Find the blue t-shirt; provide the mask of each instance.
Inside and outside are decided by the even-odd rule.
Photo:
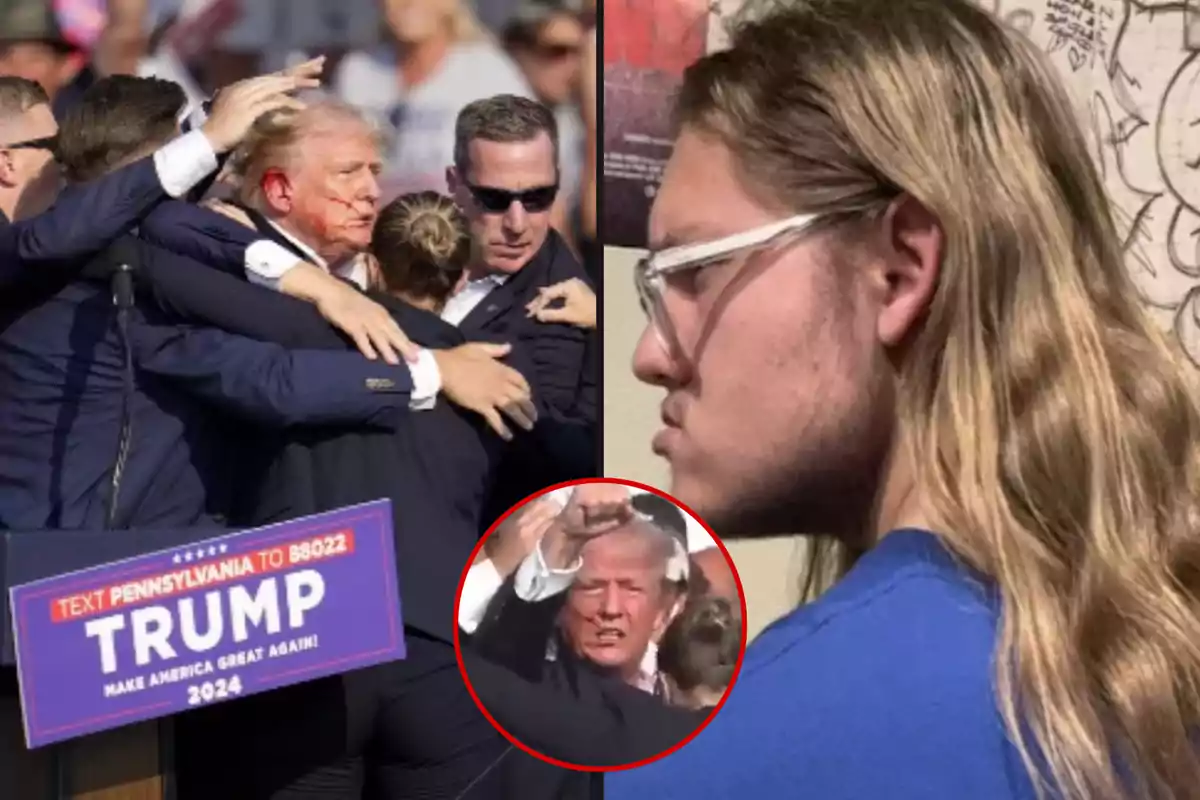
[[[605,800],[708,800],[790,798],[822,800],[1034,800],[1033,786],[1002,724],[993,691],[993,652],[996,640],[997,606],[989,587],[954,561],[929,531],[897,530],[884,537],[841,582],[818,601],[789,614],[762,632],[748,649],[741,674],[720,714],[693,741],[672,755],[642,768],[608,774]]]

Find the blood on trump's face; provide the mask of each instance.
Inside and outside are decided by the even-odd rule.
[[[264,176],[264,192],[273,206],[282,213],[279,221],[303,238],[322,258],[332,262],[366,250],[370,244],[373,227],[378,214],[381,192],[378,180],[382,162],[378,138],[365,123],[355,120],[341,120],[340,124],[309,128],[297,143],[285,169],[269,171]]]
[[[665,558],[635,525],[590,540],[583,550],[581,567],[570,589],[560,619],[560,625],[565,639],[575,653],[600,667],[611,670],[627,680],[637,675],[647,649],[660,638],[670,620],[674,599],[665,584]]]

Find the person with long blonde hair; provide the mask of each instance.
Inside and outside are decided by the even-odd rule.
[[[738,24],[728,50],[708,55],[687,69],[677,103],[679,134],[649,221],[651,251],[635,274],[650,319],[633,359],[637,377],[667,391],[654,450],[671,463],[671,492],[726,535],[816,534],[818,562],[832,566],[833,587],[768,628],[749,648],[739,680],[723,710],[694,742],[658,763],[607,777],[608,800],[743,797],[1122,800],[1200,798],[1200,398],[1194,372],[1143,309],[1124,267],[1121,236],[1070,100],[1039,49],[969,0],[806,0]]]

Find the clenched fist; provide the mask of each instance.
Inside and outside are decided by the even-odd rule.
[[[576,486],[560,517],[565,534],[570,537],[583,540],[591,539],[626,525],[634,516],[629,488],[625,485],[606,483],[589,483]]]

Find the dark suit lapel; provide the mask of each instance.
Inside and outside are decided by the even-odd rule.
[[[546,272],[548,261],[552,256],[555,249],[556,234],[551,231],[541,249],[520,271],[513,275],[502,285],[493,289],[460,323],[460,328],[467,330],[483,330],[498,318],[509,313],[517,306],[521,305],[528,300]],[[523,317],[524,313],[523,309],[518,309]]]
[[[242,203],[230,203],[246,214],[260,234],[285,248],[305,261],[311,261],[312,256],[299,248],[296,244],[283,234],[260,212]]]
[[[524,291],[524,284],[528,282],[527,272],[534,266],[532,262],[500,286],[494,288],[470,311],[459,325],[464,330],[484,330],[497,319],[507,314],[517,303]]]

